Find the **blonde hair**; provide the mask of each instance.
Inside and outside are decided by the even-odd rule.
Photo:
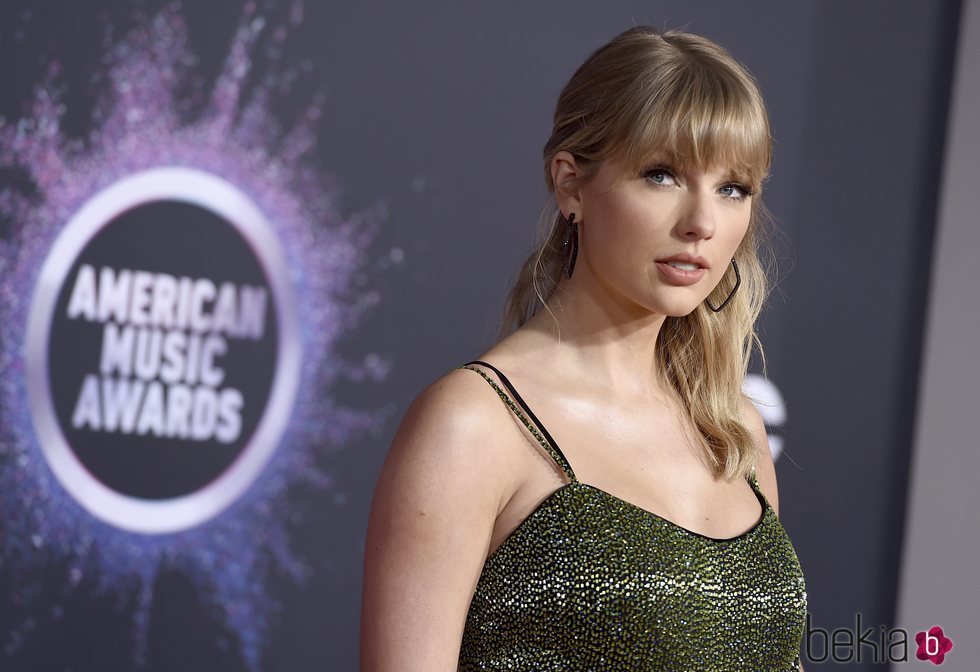
[[[655,345],[660,372],[684,402],[690,418],[708,447],[708,460],[715,474],[728,478],[747,475],[755,465],[756,449],[752,435],[741,419],[742,385],[755,343],[765,372],[765,357],[754,325],[771,287],[762,251],[771,251],[764,226],[772,218],[759,197],[771,166],[772,142],[768,113],[754,77],[722,47],[703,37],[675,30],[660,32],[648,26],[638,26],[625,31],[596,51],[579,67],[560,94],[554,116],[554,126],[543,153],[548,191],[555,192],[550,163],[557,152],[565,150],[574,156],[586,182],[593,177],[600,161],[612,158],[623,166],[622,180],[640,174],[654,156],[666,156],[676,169],[726,167],[753,192],[748,230],[735,255],[742,283],[722,312],[715,313],[702,303],[687,316],[666,318]],[[559,284],[565,261],[562,245],[564,219],[553,198],[542,215],[542,238],[523,264],[506,301],[498,341],[528,321],[544,306],[558,322],[547,303]],[[731,268],[708,298],[715,307],[725,300],[735,283]]]

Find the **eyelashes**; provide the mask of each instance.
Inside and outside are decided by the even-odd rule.
[[[721,189],[735,188],[742,194],[738,196],[727,196],[728,200],[736,202],[741,202],[754,195],[754,190],[749,186],[741,183],[731,182],[722,186]],[[655,166],[643,171],[641,176],[659,186],[663,183],[652,180],[651,177],[658,174],[664,174],[668,176],[672,179],[676,179],[672,170],[666,166]]]
[[[743,201],[752,196],[754,192],[751,188],[746,185],[738,183],[730,183],[723,186],[722,188],[729,188],[729,187],[737,189],[742,192],[741,196],[729,197],[735,201]]]

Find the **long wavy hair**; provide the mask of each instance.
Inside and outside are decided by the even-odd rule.
[[[773,258],[766,228],[773,221],[761,198],[763,184],[768,177],[773,152],[769,115],[754,77],[722,47],[702,36],[675,30],[662,32],[645,25],[626,30],[593,53],[576,71],[560,94],[555,110],[553,130],[542,152],[548,191],[555,192],[550,166],[556,153],[563,150],[575,156],[583,182],[593,178],[601,160],[613,158],[624,167],[620,180],[639,175],[654,155],[666,155],[678,170],[723,166],[733,169],[736,178],[753,189],[750,221],[745,237],[735,253],[742,284],[724,309],[716,314],[703,303],[686,316],[667,317],[657,338],[656,355],[664,382],[676,390],[707,447],[712,472],[727,479],[747,475],[754,466],[757,453],[751,433],[741,418],[742,386],[754,345],[758,348],[765,372],[765,356],[754,326],[771,288],[769,276]],[[558,288],[566,258],[561,247],[565,224],[555,198],[550,197],[540,221],[539,240],[522,265],[506,301],[498,341],[532,318],[543,306],[558,323],[547,302]],[[735,279],[731,267],[708,298],[717,307],[731,292]]]

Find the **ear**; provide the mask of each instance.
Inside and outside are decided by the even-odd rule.
[[[577,185],[578,180],[582,177],[582,171],[575,158],[570,152],[562,150],[556,153],[551,162],[551,174],[557,203],[562,212],[563,216],[567,218],[571,212],[576,213],[578,221],[583,221],[580,191]]]

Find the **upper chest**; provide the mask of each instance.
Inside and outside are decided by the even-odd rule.
[[[740,478],[727,483],[710,474],[700,453],[704,449],[673,408],[598,401],[571,394],[535,392],[538,420],[549,428],[550,435],[572,466],[579,480],[635,506],[693,531],[715,538],[728,538],[742,533],[758,520],[761,507],[749,483]],[[514,431],[502,432],[508,445],[506,453],[513,456],[513,490],[498,513],[490,545],[491,553],[537,506],[568,480],[550,455],[520,423],[515,423]]]

